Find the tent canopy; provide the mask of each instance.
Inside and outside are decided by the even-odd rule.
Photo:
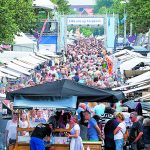
[[[55,5],[49,0],[34,0],[33,3],[33,7],[38,8],[50,9],[54,9],[55,7]]]
[[[29,98],[30,97],[44,97],[42,98],[48,97],[52,97],[56,96],[63,97],[77,96],[78,98],[78,102],[85,102],[83,101],[90,102],[99,102],[103,101],[110,102],[116,102],[125,98],[122,92],[120,91],[116,91],[99,89],[93,88],[76,82],[71,80],[63,79],[64,80],[60,80],[53,82],[49,82],[31,87],[29,87],[17,90],[12,92],[8,92],[7,95],[7,99],[12,100],[14,100],[15,95],[16,96],[20,96],[20,95],[24,97],[24,96]]]
[[[135,109],[138,103],[138,102],[133,101],[135,100],[131,100],[126,102],[122,105],[129,107],[131,109]],[[149,111],[150,111],[150,102],[141,102],[142,108],[143,109]]]

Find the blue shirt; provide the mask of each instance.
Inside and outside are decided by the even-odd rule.
[[[94,108],[94,110],[95,114],[99,116],[104,114],[105,109],[105,105],[103,104],[98,104],[100,105],[96,105]]]
[[[97,124],[96,120],[93,118],[91,118],[88,123],[88,140],[93,141],[99,141],[98,133],[95,127]]]
[[[35,121],[36,122],[42,123],[46,123],[46,120],[43,118],[36,118]]]

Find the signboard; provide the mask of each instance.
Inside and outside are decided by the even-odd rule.
[[[72,17],[68,17],[67,20],[67,25],[103,25],[104,23],[104,18],[94,17],[84,17],[86,18],[78,17],[80,18],[76,17],[78,18]]]

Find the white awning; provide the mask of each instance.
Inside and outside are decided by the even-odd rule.
[[[30,58],[25,58],[27,57],[23,58],[19,58],[17,59],[32,66],[32,68],[33,68],[39,65],[40,63],[38,61],[38,63],[32,59]]]
[[[150,85],[145,85],[147,86],[144,86],[137,88],[132,89],[127,91],[123,91],[124,94],[132,93],[133,92],[145,89],[150,88]]]
[[[14,38],[15,45],[29,44],[36,44],[36,42],[35,42],[30,39],[22,32],[20,33],[17,34],[19,35],[15,35],[15,40]]]
[[[31,65],[29,65],[21,61],[14,59],[12,62],[20,66],[27,68],[29,70],[33,69],[34,67]]]
[[[0,77],[6,77],[10,79],[16,79],[17,77],[12,76],[8,74],[6,74],[2,72],[0,72]]]
[[[125,85],[118,87],[113,88],[112,90],[121,90],[132,87],[139,85],[142,85],[143,83],[143,85],[147,83],[146,81],[144,82],[139,82],[133,83],[126,85]]]
[[[6,68],[0,67],[0,71],[14,76],[19,77],[22,75],[14,71],[12,71]]]
[[[147,72],[146,72],[140,75],[130,79],[125,82],[127,83],[135,83],[144,81],[149,80],[150,80],[150,71],[149,71]]]
[[[32,63],[30,64],[35,64],[35,65],[43,63],[43,61],[37,59],[31,56],[27,56],[29,57],[24,57],[19,59],[22,60]]]
[[[48,59],[42,58],[34,54],[29,55],[35,58],[44,62]]]
[[[39,53],[36,53],[37,56],[44,58],[48,60],[50,59],[50,58],[46,56]]]
[[[13,69],[26,75],[31,75],[31,73],[29,72],[24,68],[17,65],[13,63],[9,63],[8,62],[7,67]]]
[[[136,57],[134,58],[129,60],[125,62],[120,65],[120,71],[123,72],[123,70],[132,70],[133,67],[134,69],[134,67],[142,62],[146,63],[150,63],[150,59],[145,58],[147,57],[143,58]]]

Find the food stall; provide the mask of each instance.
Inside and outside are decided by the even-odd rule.
[[[58,81],[53,82],[49,82],[31,87],[24,88],[19,90],[7,93],[7,99],[13,100],[15,108],[19,109],[24,108],[50,108],[75,109],[78,103],[83,102],[115,102],[124,98],[123,92],[119,91],[115,91],[99,89],[94,88],[75,82],[75,81],[63,79]],[[55,141],[52,143],[46,145],[46,147],[54,146],[54,149],[59,150],[65,149],[65,150],[69,149],[69,143],[67,140],[67,138],[63,137],[63,140],[59,140],[62,138],[56,137],[55,137]],[[91,141],[83,141],[83,146],[84,144],[85,150],[88,146],[91,150],[101,150],[101,148],[102,142],[100,141],[95,142]],[[17,141],[15,147],[16,148],[9,148],[9,150],[28,150],[30,149],[29,144],[29,139],[26,141],[22,142],[18,141],[18,137],[17,136]],[[24,131],[33,132],[33,128],[17,128],[17,132]],[[70,132],[70,129],[66,129],[59,128],[55,129],[54,128],[54,132]]]

